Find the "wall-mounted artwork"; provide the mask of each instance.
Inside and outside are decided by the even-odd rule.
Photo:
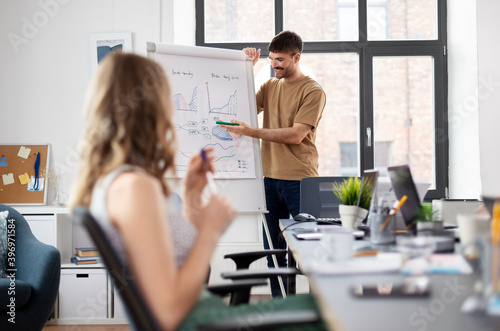
[[[132,34],[129,32],[122,32],[120,33],[99,33],[91,34],[90,37],[91,66],[92,73],[94,73],[98,65],[103,58],[107,55],[117,51],[132,52]]]

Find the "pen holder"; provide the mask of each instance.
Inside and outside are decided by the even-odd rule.
[[[373,213],[370,218],[370,239],[371,243],[376,244],[389,244],[395,242],[395,235],[394,231],[395,223],[393,218],[387,213]]]

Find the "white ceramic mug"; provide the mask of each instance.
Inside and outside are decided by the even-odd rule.
[[[328,261],[332,262],[336,262],[349,259],[354,256],[354,248],[353,250],[354,241],[353,230],[339,227],[328,229],[322,229],[321,231],[323,235],[320,244],[327,254],[326,257]]]
[[[463,251],[464,256],[471,259],[479,257],[479,250],[477,244],[478,237],[484,235],[488,234],[490,230],[490,216],[485,214],[461,213],[457,215],[457,221],[460,241]]]

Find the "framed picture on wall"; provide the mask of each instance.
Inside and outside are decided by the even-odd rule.
[[[95,72],[100,61],[107,55],[117,51],[132,52],[132,32],[121,32],[117,33],[113,32],[114,33],[98,33],[90,34],[90,44],[91,66],[91,70],[92,74]]]

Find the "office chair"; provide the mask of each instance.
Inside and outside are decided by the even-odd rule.
[[[340,202],[333,192],[333,183],[337,182],[341,183],[350,177],[343,177],[339,176],[337,177],[311,177],[303,178],[300,183],[300,213],[307,213],[319,218],[339,218],[340,216],[338,209]]]
[[[78,205],[73,211],[73,221],[84,225],[99,251],[105,266],[125,306],[128,318],[133,329],[142,331],[147,330],[156,331],[161,329],[151,312],[135,281],[135,277],[131,274],[129,269],[121,261],[100,225],[86,208]],[[269,331],[274,330],[278,327],[316,323],[320,320],[319,314],[314,310],[300,310],[298,311],[289,311],[260,314],[250,314],[230,319],[200,325],[198,329],[206,331],[241,330],[242,325],[252,325],[253,330]],[[216,294],[224,294],[242,291],[249,292],[252,286],[266,284],[261,280],[249,280],[231,284],[222,284],[206,288]],[[259,321],[258,325],[254,326],[255,321]]]
[[[236,271],[228,272],[222,272],[221,277],[225,279],[237,280],[266,279],[272,277],[282,277],[295,276],[302,273],[299,269],[292,267],[284,267],[259,270],[254,269],[250,270],[249,267],[251,263],[261,258],[271,255],[287,254],[287,249],[270,249],[268,250],[263,250],[247,252],[233,253],[224,255],[224,258],[232,259],[236,265]],[[287,289],[285,289],[286,294],[289,294]]]
[[[226,254],[223,258],[230,258],[236,263],[236,272],[225,272],[221,273],[221,277],[225,279],[230,279],[234,281],[239,280],[244,280],[265,279],[274,276],[281,276],[281,277],[299,274],[299,269],[293,268],[266,269],[261,271],[253,270],[248,270],[251,263],[266,256],[272,255],[287,254],[287,249],[275,249],[273,250],[261,250],[249,252],[245,252]],[[242,289],[241,290],[231,292],[230,305],[236,305],[248,302],[250,294],[250,290],[247,291]],[[182,198],[176,193],[171,193],[170,198],[179,210],[182,210]],[[216,293],[220,295],[227,290],[218,289]],[[209,290],[213,292],[216,290],[211,287]]]

